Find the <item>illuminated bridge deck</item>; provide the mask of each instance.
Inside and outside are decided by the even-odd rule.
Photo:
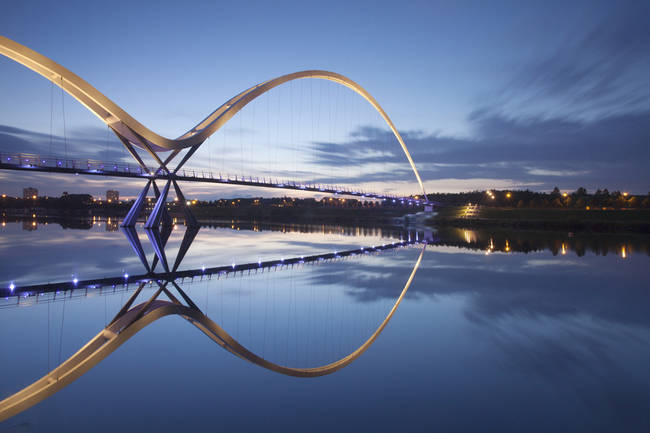
[[[0,288],[0,298],[8,298],[16,297],[19,302],[20,298],[37,297],[49,293],[72,291],[82,292],[93,289],[124,287],[135,284],[159,281],[174,281],[197,278],[225,277],[239,273],[250,273],[282,268],[290,268],[297,265],[320,263],[350,257],[381,252],[414,245],[430,243],[432,241],[422,239],[416,234],[414,238],[410,238],[406,240],[350,250],[338,251],[316,255],[304,256],[240,264],[235,263],[228,265],[170,272],[157,272],[135,275],[125,275],[87,280],[77,280],[21,286],[16,281],[13,286]]]
[[[426,200],[419,198],[378,193],[352,189],[348,187],[309,183],[273,178],[245,176],[189,170],[181,170],[176,174],[146,172],[140,166],[121,163],[106,163],[94,160],[73,160],[22,154],[6,154],[0,153],[0,170],[12,170],[96,176],[148,179],[154,178],[164,180],[173,179],[180,181],[211,183],[226,185],[234,185],[263,188],[293,190],[349,196],[368,199],[387,201],[397,204],[416,206],[427,204]]]

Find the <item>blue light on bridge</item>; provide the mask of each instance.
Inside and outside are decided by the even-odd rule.
[[[10,291],[13,292],[15,288],[15,285],[12,281],[9,286]]]

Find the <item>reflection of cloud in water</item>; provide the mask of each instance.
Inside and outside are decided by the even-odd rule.
[[[436,246],[429,246],[415,283],[409,292],[409,297],[459,295],[465,297],[465,312],[471,320],[479,321],[514,315],[521,317],[572,317],[580,314],[599,320],[616,323],[650,326],[650,293],[647,289],[645,259],[640,256],[638,261],[627,261],[624,267],[616,265],[606,266],[603,261],[611,262],[619,259],[612,257],[585,256],[580,261],[579,272],[575,266],[553,265],[548,262],[554,258],[548,253],[537,253],[540,259],[531,259],[530,255],[453,255],[437,253]],[[314,284],[333,279],[338,279],[350,287],[349,295],[361,302],[393,297],[395,288],[408,270],[410,252],[400,254],[377,257],[373,260],[343,263],[334,270],[315,270],[312,277]],[[530,260],[541,260],[545,266],[529,266]],[[365,278],[350,278],[351,275],[363,275]]]
[[[626,422],[630,426],[644,425],[643,413],[650,381],[650,376],[637,374],[645,368],[638,366],[628,369],[630,349],[634,350],[634,359],[650,359],[650,293],[646,284],[647,260],[640,255],[636,261],[622,261],[618,258],[587,255],[578,260],[555,259],[549,252],[524,255],[505,255],[484,256],[439,254],[436,246],[430,246],[406,301],[424,297],[436,300],[455,298],[460,301],[472,335],[471,339],[496,349],[504,370],[523,378],[534,393],[574,397],[580,406],[599,413],[609,426],[626,432]],[[349,287],[346,294],[358,302],[370,302],[394,296],[393,289],[408,269],[408,252],[403,251],[398,254],[355,263],[343,263],[332,277],[344,280]],[[345,279],[352,272],[363,277]],[[326,275],[313,275],[317,283]],[[537,401],[538,396],[531,396],[531,401]]]
[[[642,360],[650,357],[650,335],[646,332],[631,332],[628,328],[580,315],[557,318],[534,318],[513,315],[493,320],[484,320],[474,330],[475,337],[496,346],[506,355],[504,368],[510,371],[520,371],[533,382],[540,379],[555,389],[560,388],[579,399],[583,405],[601,413],[615,424],[618,431],[630,431],[619,424],[624,419],[630,426],[641,425],[643,420],[638,417],[645,411],[643,402],[650,382],[648,377],[639,377],[636,370],[627,371],[621,367],[620,355],[628,352],[630,347],[635,347]]]
[[[563,266],[588,266],[588,264],[575,260],[548,259],[531,259],[526,262],[522,267],[530,267]]]

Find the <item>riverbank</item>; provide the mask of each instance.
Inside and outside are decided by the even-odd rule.
[[[625,232],[650,234],[650,209],[590,209],[557,209],[482,207],[456,206],[443,206],[438,208],[435,216],[427,220],[427,225],[435,227],[483,228],[497,227],[526,230],[543,230],[573,232],[589,232],[602,233]]]

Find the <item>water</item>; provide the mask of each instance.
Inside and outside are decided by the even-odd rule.
[[[251,351],[276,364],[295,367],[314,367],[332,362],[354,351],[375,332],[398,298],[422,253],[422,260],[403,301],[382,333],[360,357],[334,373],[318,378],[297,378],[270,371],[227,352],[179,315],[167,316],[149,324],[76,381],[42,402],[0,424],[0,431],[272,431],[646,431],[650,429],[650,303],[648,238],[636,237],[442,230],[423,251],[422,243],[387,251],[249,273],[179,280],[179,284],[200,310]],[[85,344],[106,326],[137,287],[119,285],[25,298],[10,297],[0,302],[0,398],[5,398],[37,380]],[[80,280],[144,273],[143,266],[114,221],[88,221],[85,229],[63,228],[56,223],[6,222],[0,236],[0,287]],[[200,229],[179,269],[189,270],[328,253],[381,245],[400,239],[398,230],[370,228],[242,225],[226,223]],[[179,226],[171,234],[166,250],[171,266],[186,230]],[[150,261],[154,253],[141,227],[138,236]],[[139,302],[151,296],[158,287],[154,284],[144,286]]]

